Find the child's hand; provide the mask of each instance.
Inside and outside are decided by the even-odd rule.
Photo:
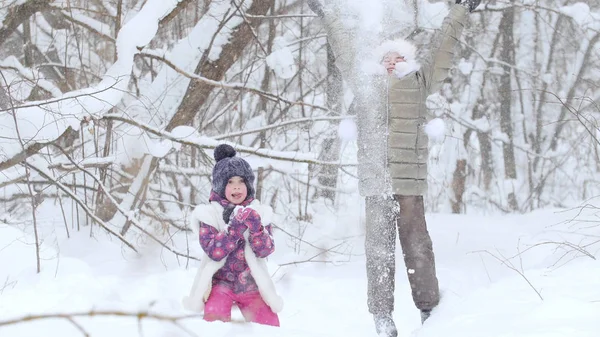
[[[248,227],[251,233],[253,233],[261,231],[262,229],[261,217],[259,213],[255,210],[251,208],[246,208],[245,210],[248,214],[246,217],[245,223]]]
[[[248,228],[244,221],[239,219],[237,216],[231,218],[228,231],[230,235],[241,238],[243,234]]]
[[[262,229],[261,218],[257,211],[249,207],[244,208],[240,208],[235,217],[236,221],[237,220],[243,221],[251,233],[258,232]]]

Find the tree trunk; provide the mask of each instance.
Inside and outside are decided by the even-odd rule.
[[[250,22],[243,22],[232,33],[228,43],[222,45],[222,50],[218,59],[214,60],[209,60],[208,56],[210,49],[205,52],[195,70],[195,74],[200,74],[204,77],[216,81],[221,81],[228,70],[244,52],[246,46],[255,39],[254,32],[260,24],[261,20],[253,20]],[[191,80],[182,101],[177,111],[173,116],[166,127],[166,131],[172,131],[176,126],[190,125],[198,112],[207,99],[215,86],[199,81]],[[150,165],[147,169],[143,170],[137,174],[145,174],[142,187],[127,193],[135,193],[134,201],[131,205],[127,205],[129,210],[140,208],[149,182],[156,169],[158,162],[158,158],[152,158]],[[273,3],[270,1],[254,1],[245,14],[254,15],[265,15]],[[109,212],[106,212],[104,216],[113,215],[108,218],[112,218],[118,209],[113,204]],[[124,227],[123,235],[128,230]]]
[[[264,167],[260,166],[257,170],[255,199],[256,198],[262,201],[264,173]],[[272,19],[269,23],[269,36],[266,48],[267,48],[267,55],[272,52],[273,43],[276,36],[276,24]],[[261,90],[267,93],[270,89],[270,79],[271,71],[269,67],[265,67],[264,75],[261,85]],[[259,113],[266,113],[268,106],[268,100],[262,96],[260,98],[260,107],[258,110]],[[259,134],[260,148],[265,148],[266,144],[266,132],[264,131]],[[271,15],[274,15],[274,0],[270,0],[271,11],[270,9]]]
[[[514,23],[514,8],[510,7],[504,11],[499,27],[502,37],[502,44],[500,58],[504,63],[503,68],[503,72],[500,79],[500,88],[499,92],[500,98],[500,124],[502,133],[508,138],[503,142],[503,151],[505,179],[516,179],[517,175],[514,148],[513,123],[511,114],[513,103],[511,86],[512,76],[511,68],[508,64],[515,64],[513,31]],[[511,191],[508,195],[509,207],[515,211],[518,207],[514,191]]]
[[[477,134],[479,145],[481,160],[481,172],[483,176],[483,183],[485,191],[489,190],[493,177],[492,142],[491,144],[490,136],[488,132],[475,131]],[[486,106],[481,102],[477,102],[474,106],[472,114],[472,118],[475,120],[485,117],[485,113],[481,110]],[[465,140],[469,139],[471,133],[475,130],[469,129],[465,134]]]
[[[456,163],[456,167],[453,176],[452,185],[452,189],[454,193],[454,197],[451,201],[452,213],[458,214],[461,213],[461,209],[463,208],[463,196],[465,191],[466,179],[467,174],[466,173],[467,163],[466,159],[459,159]]]
[[[217,81],[221,81],[229,69],[243,53],[247,45],[254,40],[253,31],[260,25],[260,20],[253,20],[249,23],[241,23],[232,35],[228,43],[222,46],[222,51],[219,58],[213,61],[208,59],[208,54],[211,50],[207,50],[195,70],[195,74],[200,74],[206,78]],[[199,81],[191,81],[190,84],[178,109],[166,127],[166,131],[170,131],[178,126],[189,125],[191,121],[196,115],[212,91],[215,86]],[[265,15],[272,5],[272,1],[254,1],[245,14],[254,15]]]
[[[327,43],[327,67],[328,71],[327,92],[327,106],[330,110],[333,116],[337,116],[341,115],[341,106],[343,93],[342,76],[339,70],[335,64],[335,57],[330,45]],[[335,201],[338,172],[339,168],[330,164],[329,166],[323,166],[319,169],[318,176],[318,181],[321,186],[326,187],[325,189],[317,189],[315,197],[323,197],[332,201],[332,203]],[[325,161],[338,161],[341,147],[341,143],[336,131],[339,123],[332,123],[332,133],[328,138],[324,139],[318,159]]]

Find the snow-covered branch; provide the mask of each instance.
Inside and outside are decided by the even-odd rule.
[[[42,149],[52,143],[61,141],[64,139],[72,138],[73,134],[77,135],[77,132],[72,129],[73,128],[67,127],[64,131],[59,137],[53,140],[46,142],[30,142],[23,146],[22,150],[18,152],[12,151],[10,157],[6,155],[3,149],[0,149],[3,158],[0,162],[0,172],[19,164],[28,158],[38,153]],[[18,141],[18,137],[13,139],[9,139],[12,141]],[[0,130],[2,129],[0,126]]]
[[[105,168],[113,164],[116,160],[116,156],[110,156],[108,157],[95,157],[85,158],[77,162],[78,167],[71,162],[73,161],[67,160],[55,161],[47,168],[51,169],[55,169],[61,171],[72,171],[76,169],[80,166],[86,168]]]
[[[71,101],[85,98],[90,96],[95,97],[99,94],[103,94],[107,91],[116,87],[113,85],[105,88],[101,88],[94,92],[84,92],[73,94],[64,94],[63,96],[56,98],[41,101],[31,102],[25,103],[17,106],[13,106],[5,108],[0,108],[0,116],[4,116],[1,113],[9,111],[14,111],[27,109],[32,108],[39,108],[46,111],[51,112],[50,108],[48,106],[60,105],[65,104]]]
[[[256,19],[260,20],[267,19],[279,19],[298,18],[313,18],[317,17],[316,15],[306,14],[291,14],[271,15],[256,15],[246,14],[246,17],[252,19]]]
[[[263,127],[251,129],[235,132],[224,134],[214,137],[214,138],[219,140],[224,139],[237,137],[249,134],[254,134],[258,133],[291,125],[298,124],[310,123],[320,121],[337,121],[349,118],[346,116],[323,116],[321,117],[309,117],[275,123],[267,125]]]
[[[66,93],[54,100],[31,103],[8,110],[14,110],[14,117],[10,114],[0,114],[0,130],[9,141],[4,143],[1,154],[5,157],[12,158],[19,155],[20,148],[18,138],[22,139],[26,143],[34,144],[51,142],[60,136],[69,127],[78,130],[82,115],[95,115],[102,114],[111,109],[121,101],[127,89],[134,62],[134,57],[140,46],[144,46],[152,40],[158,28],[159,20],[173,10],[179,1],[175,0],[148,0],[137,15],[127,22],[119,32],[116,44],[118,58],[114,64],[108,69],[101,82],[92,87]],[[26,2],[23,6],[46,5],[47,1],[34,0]],[[14,119],[18,120],[19,131],[15,130]],[[39,7],[31,8],[33,14]],[[0,28],[0,43],[2,34]],[[18,131],[21,137],[16,137]]]
[[[75,24],[85,28],[96,35],[108,41],[115,43],[116,41],[110,34],[110,27],[98,21],[83,15],[77,15],[63,10],[60,13],[64,19]]]
[[[38,86],[49,93],[54,97],[58,97],[62,96],[62,91],[51,82],[45,79],[37,74],[30,68],[28,68],[22,65],[17,58],[13,56],[9,56],[4,60],[0,61],[0,69],[12,70],[20,76],[29,82],[34,86]]]
[[[117,120],[140,128],[145,131],[177,143],[201,149],[213,149],[221,143],[228,143],[233,146],[236,150],[242,153],[252,154],[261,157],[278,160],[320,165],[349,166],[355,166],[355,163],[330,162],[322,161],[317,159],[317,154],[309,153],[303,153],[292,151],[279,151],[243,146],[238,144],[220,141],[218,139],[197,135],[196,128],[183,126],[175,129],[171,132],[164,131],[152,126],[132,120],[132,119],[116,114],[105,114],[102,119]]]

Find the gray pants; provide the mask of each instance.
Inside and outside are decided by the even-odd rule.
[[[395,263],[396,229],[398,231],[414,303],[418,309],[425,310],[434,308],[439,302],[439,288],[435,270],[435,263],[431,239],[427,230],[424,212],[423,196],[406,196],[394,195],[393,199],[389,197],[375,196],[366,197],[366,238],[365,242],[368,285],[368,307],[370,313],[391,313],[394,309]]]

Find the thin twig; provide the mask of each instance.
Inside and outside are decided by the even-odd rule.
[[[43,170],[34,165],[29,163],[24,164],[29,167],[54,184],[64,192],[75,201],[77,205],[83,209],[87,214],[103,228],[116,237],[134,251],[137,252],[137,249],[130,243],[121,235],[110,228],[104,221],[94,214],[94,212],[76,195],[67,187],[60,182],[54,179]]]
[[[502,259],[493,254],[486,250],[484,251],[476,251],[473,253],[484,253],[488,254],[510,269],[514,271],[520,275],[535,292],[539,298],[543,301],[544,299],[541,294],[533,285],[530,281],[524,274],[523,272],[516,268],[509,261],[509,260],[503,257],[505,259]]]
[[[285,263],[279,264],[279,267],[281,267],[289,265],[296,265],[300,264],[313,262],[314,263],[334,263],[330,261],[314,261],[314,259],[322,255],[327,253],[340,246],[344,243],[343,242],[336,245],[334,246],[322,251],[306,260],[300,261],[296,261]]]
[[[155,313],[151,313],[146,311],[134,312],[104,310],[91,310],[91,311],[67,313],[32,314],[2,321],[0,321],[0,327],[28,322],[41,320],[62,318],[63,319],[71,320],[76,317],[96,317],[111,316],[144,319],[147,318],[175,323],[182,320],[193,319],[199,318],[198,314],[189,315],[173,316]]]
[[[114,204],[119,212],[125,217],[127,221],[134,225],[138,229],[165,248],[170,251],[176,255],[196,260],[200,260],[198,258],[181,253],[170,247],[144,228],[135,217],[131,216],[131,212],[129,212],[121,208],[118,201],[113,197],[109,190],[96,175],[84,168],[78,165],[63,149],[56,145],[55,145],[77,168],[84,173],[88,175],[97,183],[99,188],[103,191],[104,195],[108,198],[110,202]]]

